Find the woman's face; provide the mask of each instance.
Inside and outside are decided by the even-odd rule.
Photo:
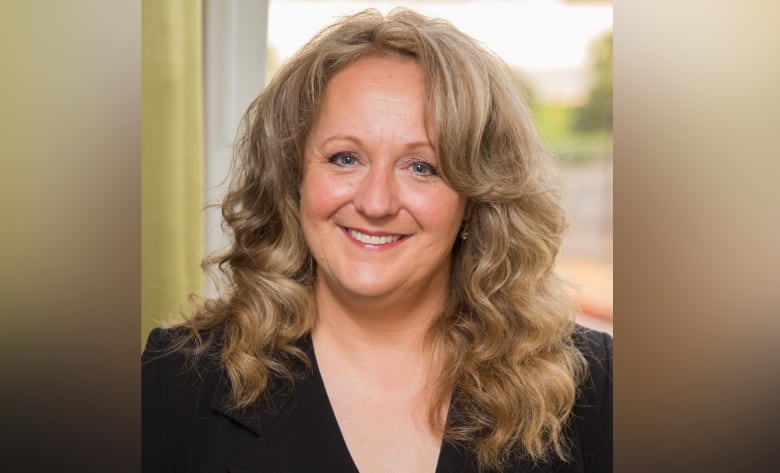
[[[301,222],[306,241],[317,263],[318,284],[323,284],[334,296],[372,300],[385,297],[438,298],[447,292],[452,247],[464,217],[466,199],[447,185],[437,171],[437,157],[424,121],[423,74],[414,61],[397,57],[364,57],[333,76],[327,87],[320,113],[308,138],[304,154],[301,193]]]

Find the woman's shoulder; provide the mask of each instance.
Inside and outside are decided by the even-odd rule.
[[[175,464],[177,471],[211,471],[215,463],[237,456],[254,437],[250,429],[237,428],[234,418],[225,414],[224,406],[230,395],[230,384],[223,365],[219,362],[222,346],[220,334],[212,332],[198,333],[202,340],[210,340],[205,349],[198,350],[198,344],[194,336],[183,328],[155,329],[149,334],[142,359],[142,416],[142,471],[172,471]]]
[[[581,386],[581,395],[589,401],[598,401],[611,396],[613,376],[613,340],[610,334],[594,330],[577,324],[572,336],[573,343],[582,354],[587,362],[587,371]]]
[[[573,420],[579,441],[580,461],[586,466],[585,471],[612,471],[613,372],[613,340],[611,335],[584,327],[577,326],[572,336],[573,342],[587,360],[587,372],[581,383],[573,411]]]
[[[142,387],[146,394],[154,393],[161,403],[171,406],[196,405],[202,407],[213,402],[218,394],[224,391],[224,371],[219,363],[220,339],[218,331],[201,332],[194,335],[182,327],[152,329],[148,337],[142,357]],[[198,349],[198,343],[208,342],[202,348]]]
[[[183,326],[175,326],[168,328],[154,328],[148,335],[143,355],[143,362],[145,363],[165,358],[176,359],[181,361],[186,360],[203,362],[214,359],[219,353],[221,349],[222,330],[218,329],[199,331],[195,331]]]
[[[611,376],[612,372],[613,346],[613,340],[610,334],[585,327],[581,325],[576,325],[572,335],[572,339],[574,344],[580,351],[588,362],[590,370],[603,371]]]

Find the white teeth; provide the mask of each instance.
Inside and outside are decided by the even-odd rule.
[[[367,235],[351,229],[348,229],[351,236],[362,243],[376,245],[382,245],[390,243],[397,241],[401,238],[401,235],[397,235],[375,236]]]

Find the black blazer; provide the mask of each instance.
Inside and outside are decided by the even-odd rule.
[[[219,406],[229,393],[229,385],[219,367],[202,363],[195,369],[185,367],[185,356],[177,353],[161,355],[169,345],[170,331],[156,329],[151,333],[143,356],[142,373],[142,469],[143,473],[186,472],[278,473],[331,472],[358,473],[345,444],[326,394],[308,338],[302,342],[302,348],[309,351],[313,366],[309,376],[295,383],[294,391],[279,389],[256,412],[241,414],[230,413]],[[572,462],[534,465],[520,459],[508,472],[606,473],[612,471],[612,340],[609,335],[578,327],[573,340],[588,359],[590,375],[579,391],[575,408],[566,429],[572,443]],[[436,473],[476,472],[475,459],[471,453],[446,442],[442,446]]]

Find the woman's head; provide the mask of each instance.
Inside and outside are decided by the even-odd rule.
[[[396,10],[385,16],[373,9],[346,17],[323,30],[284,65],[248,111],[238,149],[237,177],[223,209],[238,244],[229,266],[261,269],[293,277],[301,282],[310,283],[315,269],[299,225],[300,185],[302,178],[302,160],[309,135],[320,113],[327,87],[332,77],[361,58],[390,56],[410,58],[422,71],[425,118],[437,156],[439,172],[450,187],[471,201],[466,227],[472,238],[456,246],[456,252],[472,253],[459,264],[472,267],[490,253],[489,260],[505,257],[507,241],[528,235],[532,244],[555,247],[540,250],[545,255],[527,255],[527,263],[551,265],[562,225],[560,213],[550,200],[549,172],[527,111],[516,91],[502,62],[472,39],[442,20],[432,20],[407,10]],[[534,234],[539,226],[543,235]]]

